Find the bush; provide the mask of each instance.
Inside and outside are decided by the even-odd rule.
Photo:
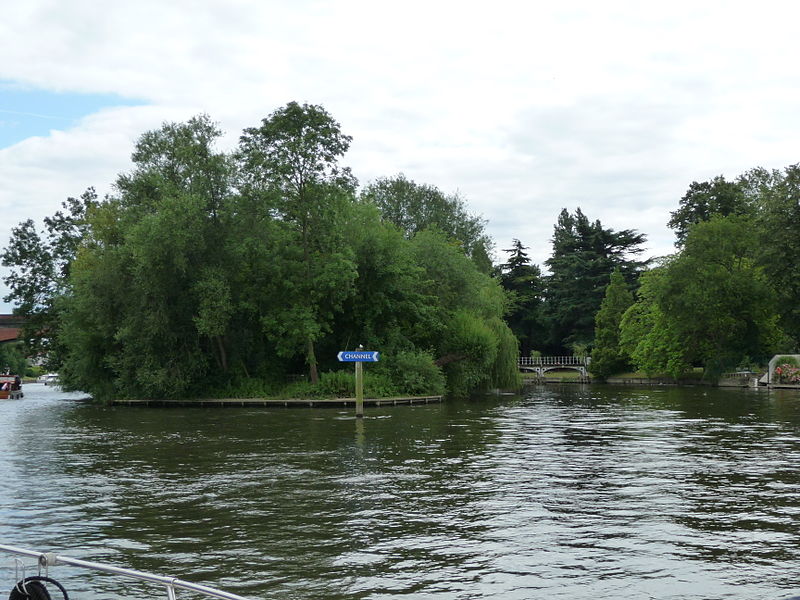
[[[276,385],[270,381],[258,378],[243,378],[234,383],[222,388],[219,393],[211,393],[211,390],[206,390],[206,395],[216,395],[227,398],[259,398],[273,396],[276,392]]]
[[[380,365],[374,374],[375,376],[382,375],[392,386],[395,390],[394,395],[443,395],[445,388],[445,377],[440,367],[436,365],[431,354],[423,351],[406,351],[389,355]]]
[[[316,393],[316,387],[308,381],[298,381],[285,386],[276,394],[279,398],[292,399],[296,398],[303,399],[317,397]]]
[[[42,375],[43,375],[47,372],[43,367],[35,365],[28,365],[25,370],[25,377],[30,378],[37,378]]]
[[[325,372],[320,375],[320,382],[316,385],[306,382],[298,382],[285,387],[281,394],[285,397],[300,398],[318,398],[322,399],[339,398],[355,398],[355,375],[351,369],[337,371]],[[398,395],[397,389],[391,380],[385,373],[377,372],[364,368],[364,394],[366,398],[378,398]]]
[[[364,391],[365,397],[372,398],[383,398],[396,396],[409,393],[397,387],[390,377],[380,371],[374,372],[371,370],[364,373]]]
[[[331,398],[338,398],[353,397],[355,394],[355,377],[353,371],[334,371],[332,372],[325,372],[320,375],[320,381],[314,388],[314,393],[315,397]]]

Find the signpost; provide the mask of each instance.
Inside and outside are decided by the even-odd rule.
[[[379,362],[380,353],[376,351],[364,351],[362,346],[359,346],[358,350],[354,351],[340,351],[337,355],[339,362],[355,362],[355,368],[356,409],[356,417],[363,417],[364,413],[363,404],[364,397],[363,392],[363,362]]]

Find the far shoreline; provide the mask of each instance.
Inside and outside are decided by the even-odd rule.
[[[209,406],[226,407],[266,406],[273,407],[356,407],[356,398],[321,398],[311,399],[303,398],[202,398],[200,399],[118,399],[105,402],[105,404],[115,406],[178,406],[187,407],[194,406],[205,407]],[[405,405],[439,403],[443,402],[443,395],[429,395],[427,396],[406,396],[375,398],[363,398],[364,406],[384,406]]]

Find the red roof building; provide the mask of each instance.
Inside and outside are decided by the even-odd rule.
[[[8,342],[17,340],[19,338],[21,331],[21,327],[24,323],[24,318],[15,315],[5,314],[0,314],[0,343]]]
[[[18,340],[21,330],[17,328],[0,328],[0,343]]]

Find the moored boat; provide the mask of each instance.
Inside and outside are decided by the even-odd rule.
[[[18,399],[23,397],[21,379],[18,375],[4,374],[0,376],[0,399]]]

